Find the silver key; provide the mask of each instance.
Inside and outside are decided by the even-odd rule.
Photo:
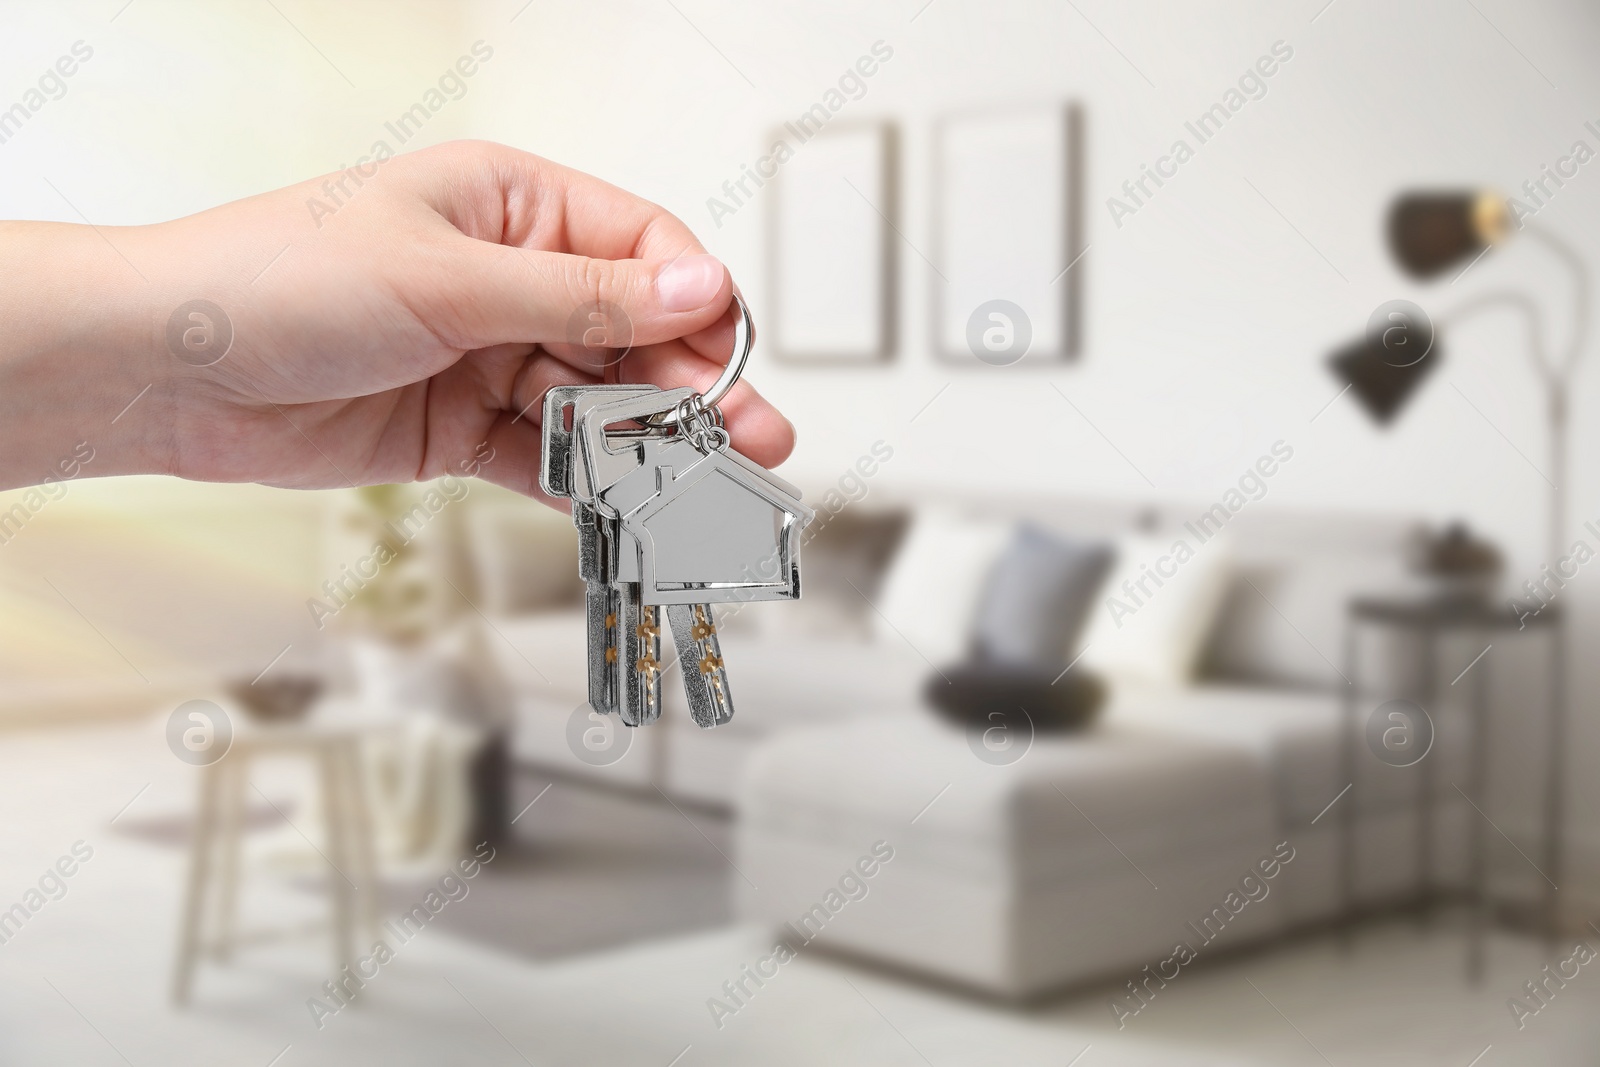
[[[586,584],[586,654],[588,702],[595,710],[607,715],[618,711],[619,656],[618,597],[610,577],[614,521],[601,516],[590,503],[573,500],[572,517],[579,536],[579,571]],[[573,488],[573,431],[568,426],[569,412],[583,396],[592,396],[595,403],[653,391],[653,387],[630,385],[554,386],[544,395],[540,484],[547,494],[558,497],[571,497]]]
[[[631,562],[635,553],[622,553],[616,512],[597,491],[642,462],[647,451],[657,448],[665,428],[610,431],[605,427],[653,413],[694,394],[687,389],[665,393],[650,386],[634,386],[574,395],[570,452],[571,482],[575,501],[590,500],[595,514],[595,539],[603,551],[597,571],[602,583],[591,585],[587,621],[589,628],[590,704],[603,711],[617,710],[626,726],[646,725],[659,719],[662,665],[660,608],[641,604],[636,574],[619,569],[619,562]],[[603,407],[611,414],[603,419],[590,418],[590,411]]]

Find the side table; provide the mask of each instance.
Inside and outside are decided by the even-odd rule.
[[[1379,626],[1410,632],[1423,638],[1420,703],[1438,731],[1438,646],[1442,636],[1461,633],[1485,635],[1508,630],[1536,629],[1556,634],[1560,618],[1559,609],[1551,605],[1536,615],[1522,616],[1508,605],[1501,607],[1483,599],[1359,596],[1348,602],[1344,654],[1346,680],[1341,758],[1344,780],[1356,782],[1357,708],[1361,698],[1357,649],[1358,632],[1362,626]],[[1471,917],[1469,927],[1468,974],[1474,982],[1482,980],[1488,896],[1485,799],[1488,780],[1488,700],[1490,669],[1487,660],[1470,665],[1472,734],[1468,762],[1468,789],[1462,793],[1476,810],[1470,837],[1469,882]],[[1426,904],[1435,890],[1433,882],[1437,757],[1418,761],[1421,778],[1418,805],[1418,898]],[[1340,898],[1342,914],[1347,924],[1356,914],[1356,828],[1360,801],[1359,792],[1342,808],[1339,844]],[[1553,929],[1554,899],[1547,893],[1542,904],[1544,929]],[[1547,709],[1553,722],[1557,711],[1557,687],[1551,686]],[[1547,845],[1556,828],[1547,820],[1542,830]]]
[[[334,965],[337,970],[355,962],[357,923],[375,938],[380,905],[372,825],[366,801],[359,756],[361,741],[382,725],[317,717],[291,724],[251,725],[243,715],[234,720],[242,725],[224,757],[200,769],[199,797],[184,908],[172,984],[172,1000],[181,1005],[188,1001],[196,966],[204,949],[223,960],[235,945],[235,918],[244,811],[250,764],[258,757],[276,755],[299,756],[309,761],[316,771],[323,812],[329,892],[331,898]]]

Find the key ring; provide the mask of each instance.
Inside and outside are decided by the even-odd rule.
[[[754,344],[755,328],[751,311],[742,297],[735,291],[732,298],[739,313],[736,317],[734,346],[728,362],[719,377],[709,390],[693,398],[693,407],[699,412],[711,410],[723,399],[740,377]],[[679,419],[675,409],[640,419],[647,425],[661,427]]]
[[[734,349],[728,363],[717,380],[709,390],[698,399],[697,407],[714,408],[738,380],[747,361],[755,340],[755,327],[749,307],[739,293],[733,292],[733,300],[739,312],[736,319]]]
[[[731,438],[723,423],[723,419],[719,408],[700,406],[699,397],[691,396],[681,401],[673,410],[674,421],[679,435],[690,440],[704,455],[713,451],[724,452],[731,444]]]

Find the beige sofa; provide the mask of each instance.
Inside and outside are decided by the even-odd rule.
[[[614,727],[626,751],[613,761],[581,758],[573,722],[584,723],[583,628],[576,601],[535,612],[491,602],[499,663],[518,691],[517,757],[529,764],[738,811],[739,908],[746,917],[787,931],[874,841],[888,841],[898,856],[874,882],[870,903],[844,910],[819,936],[823,943],[1004,996],[1024,997],[1067,983],[1162,962],[1189,923],[1211,913],[1241,877],[1281,846],[1295,853],[1268,895],[1241,913],[1218,944],[1230,947],[1334,915],[1338,907],[1338,818],[1322,816],[1341,791],[1340,737],[1344,604],[1354,591],[1398,588],[1410,523],[1395,519],[1284,514],[1267,509],[1241,512],[1229,526],[1237,575],[1207,646],[1204,675],[1186,688],[1117,688],[1099,722],[1085,733],[1035,739],[1025,758],[1001,767],[976,759],[963,732],[934,719],[918,697],[930,663],[873,622],[875,583],[848,549],[820,538],[805,560],[806,602],[754,606],[726,621],[724,645],[738,710],[733,723],[709,732],[692,726],[673,674],[666,679],[666,709],[659,725],[635,731]],[[1418,869],[1418,774],[1365,759],[1354,791],[1359,901],[1391,901],[1414,891]],[[1177,529],[1198,508],[1099,502],[1009,500],[881,491],[859,509],[859,528],[928,499],[986,516],[1011,515],[1077,534],[1106,537]],[[1468,736],[1452,725],[1437,751],[1434,877],[1440,886],[1462,884],[1466,807],[1447,783],[1460,778]],[[1358,672],[1381,692],[1405,692],[1414,651],[1390,637],[1364,647]],[[557,552],[561,533],[519,531],[520,515],[475,523],[475,537]],[[480,542],[481,588],[494,586],[497,550]]]

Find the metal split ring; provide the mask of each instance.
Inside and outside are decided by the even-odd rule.
[[[673,413],[673,420],[679,435],[688,439],[703,453],[726,450],[729,446],[731,438],[724,426],[720,408],[706,406],[701,397],[693,396],[685,399],[676,406]]]
[[[735,319],[735,336],[732,354],[720,376],[706,392],[689,398],[696,413],[716,411],[716,405],[723,399],[740,377],[753,347],[755,338],[755,327],[750,309],[742,297],[735,291],[733,301],[738,313]],[[681,404],[669,411],[660,412],[639,420],[647,425],[660,427],[675,422],[682,428]],[[716,428],[721,430],[721,418],[718,412]],[[727,437],[725,429],[721,437]]]

